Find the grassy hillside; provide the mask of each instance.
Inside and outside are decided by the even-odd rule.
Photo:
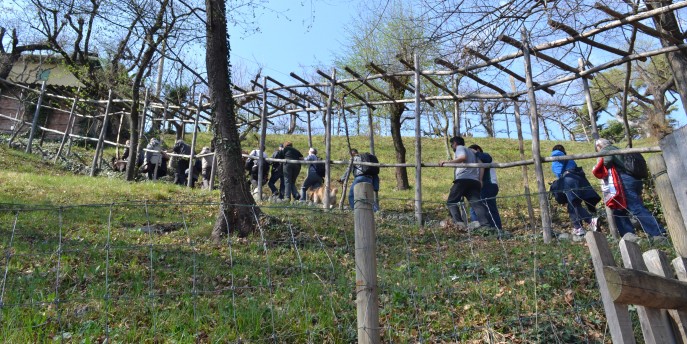
[[[215,246],[207,240],[216,216],[218,193],[177,187],[167,182],[124,182],[120,175],[86,177],[0,145],[0,204],[0,248],[5,254],[0,267],[3,291],[0,310],[0,336],[4,342],[47,342],[61,340],[76,342],[275,342],[354,343],[356,336],[354,237],[352,212],[327,212],[308,206],[263,205],[260,232],[246,239],[228,238],[225,245]],[[383,342],[453,342],[482,343],[490,338],[502,342],[610,342],[587,250],[584,244],[563,241],[544,246],[539,237],[524,229],[525,214],[520,167],[499,171],[502,198],[498,199],[506,229],[515,233],[513,238],[484,237],[434,225],[421,229],[415,226],[412,213],[413,190],[394,190],[394,169],[382,169],[382,212],[376,215],[380,314]],[[451,184],[452,169],[423,169],[423,209],[432,222],[447,215],[443,204]],[[478,143],[498,161],[519,160],[516,140],[467,139],[468,143]],[[423,140],[423,161],[446,160],[445,144],[436,138]],[[393,161],[392,142],[387,138],[376,138],[378,155],[383,163]],[[346,159],[348,146],[343,138],[334,138],[332,159]],[[589,144],[565,142],[569,153],[588,152]],[[269,136],[266,151],[271,152],[286,136]],[[297,148],[307,149],[305,136],[288,136]],[[367,151],[365,137],[352,138],[353,147]],[[74,152],[89,162],[92,152],[77,146]],[[554,214],[561,230],[567,228],[560,210]],[[407,139],[408,158],[412,160],[413,140]],[[548,152],[555,142],[544,142],[542,150]],[[210,138],[201,135],[199,146],[206,145]],[[243,147],[247,150],[256,143],[253,137]],[[171,147],[174,138],[165,136],[164,143]],[[579,163],[588,171],[593,161]],[[314,146],[323,152],[321,137]],[[335,178],[343,172],[343,167],[336,167]],[[106,150],[106,159],[115,151]]]

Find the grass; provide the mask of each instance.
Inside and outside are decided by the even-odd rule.
[[[0,324],[2,342],[47,342],[60,340],[89,343],[108,341],[121,342],[303,342],[344,343],[356,341],[355,269],[352,212],[324,212],[317,208],[265,205],[259,233],[246,239],[228,238],[225,245],[215,246],[208,239],[217,211],[218,192],[191,190],[162,182],[124,182],[120,176],[88,178],[1,145],[0,154],[0,237],[2,289]],[[413,180],[410,190],[395,190],[393,169],[383,169],[381,196],[384,212],[376,216],[380,313],[383,342],[482,342],[489,339],[506,342],[610,342],[587,248],[582,244],[563,241],[545,245],[527,229],[520,167],[498,171],[502,193],[499,202],[506,229],[516,234],[508,240],[476,236],[432,225],[418,229],[412,217]],[[423,210],[431,224],[446,216],[444,203],[450,184],[452,169],[423,169]],[[467,139],[478,144],[500,161],[520,160],[516,140]],[[447,157],[441,140],[423,139],[423,161],[438,161]],[[376,138],[379,161],[394,161],[389,138]],[[334,137],[332,159],[346,158],[347,147],[344,139]],[[140,231],[149,224],[178,228],[166,234]],[[564,142],[570,154],[589,151],[588,144]],[[268,152],[286,139],[285,135],[268,137]],[[306,137],[289,136],[296,147],[306,151]],[[365,151],[365,138],[353,137],[353,146]],[[80,146],[73,149],[86,160],[92,152]],[[564,228],[566,216],[554,211],[559,228]],[[544,142],[542,151],[547,152],[556,142]],[[589,171],[592,160],[577,162]],[[332,176],[338,177],[344,170],[336,166]],[[168,147],[174,138],[162,137]],[[252,137],[244,148],[256,143]],[[202,135],[198,142],[209,142]],[[106,150],[106,158],[115,151]]]

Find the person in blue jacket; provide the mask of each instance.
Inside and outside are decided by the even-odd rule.
[[[554,175],[561,180],[560,184],[560,188],[565,194],[567,201],[567,208],[573,227],[573,234],[580,236],[585,234],[583,223],[587,224],[589,230],[596,231],[598,218],[592,215],[589,210],[595,212],[595,207],[601,198],[592,187],[581,168],[578,167],[574,160],[552,161],[551,169]],[[551,156],[554,157],[567,155],[565,148],[561,145],[557,145],[553,147]]]

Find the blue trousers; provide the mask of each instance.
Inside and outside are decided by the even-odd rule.
[[[380,184],[378,176],[372,176],[362,175],[360,176],[356,176],[353,181],[350,187],[349,194],[349,204],[351,209],[354,209],[354,188],[357,183],[362,182],[366,182],[372,184],[375,192],[379,192],[379,184]],[[375,200],[373,207],[373,211],[378,211],[379,209],[378,200]]]
[[[630,220],[630,214],[635,216],[643,229],[649,236],[656,236],[664,234],[665,230],[660,226],[656,219],[643,204],[642,195],[643,182],[630,175],[624,173],[620,173],[620,177],[625,194],[627,203],[627,209],[613,210],[613,214],[619,233],[621,236],[627,233],[634,233],[634,229]]]
[[[488,212],[486,216],[490,226],[495,228],[502,229],[502,224],[499,212],[497,207],[496,200],[499,190],[498,184],[484,184],[481,190],[481,198],[483,202],[487,208]],[[470,208],[470,215],[471,221],[478,221],[478,218],[474,208]]]

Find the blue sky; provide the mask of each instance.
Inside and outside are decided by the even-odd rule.
[[[266,6],[270,10],[264,11],[256,20],[261,32],[245,36],[240,28],[230,28],[232,51],[232,63],[236,66],[245,68],[250,71],[257,70],[258,65],[263,67],[263,73],[288,84],[295,80],[288,76],[290,72],[299,73],[304,70],[311,70],[315,67],[330,64],[336,51],[344,40],[346,26],[356,12],[357,1],[332,0],[320,1],[268,0]]]

